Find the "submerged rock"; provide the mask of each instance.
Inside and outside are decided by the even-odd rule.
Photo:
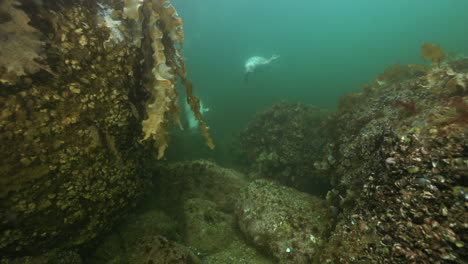
[[[234,219],[234,215],[223,212],[216,206],[216,203],[209,201],[195,198],[185,201],[184,206],[185,225],[184,232],[184,240],[188,245],[192,245],[200,254],[207,255],[215,253],[222,250],[230,245],[236,233],[235,229],[236,227]]]
[[[0,260],[0,264],[83,264],[82,258],[76,251],[70,250],[65,250],[55,249],[46,253],[36,256],[31,256],[15,258],[14,259],[4,258]]]
[[[201,160],[197,161],[176,163],[161,167],[154,186],[159,186],[156,199],[156,203],[167,210],[176,219],[184,223],[182,240],[200,254],[204,256],[218,252],[229,246],[237,235],[234,217],[234,207],[239,195],[240,190],[248,184],[244,175],[234,170],[221,167],[212,162]]]
[[[327,142],[323,129],[323,122],[328,116],[328,112],[305,104],[289,102],[282,102],[272,106],[252,120],[240,135],[241,151],[243,157],[250,169],[257,172],[263,177],[275,179],[283,184],[316,194],[324,194],[329,187],[329,179],[322,169],[314,163],[322,159],[322,150]]]
[[[160,165],[154,177],[153,189],[149,192],[146,200],[137,211],[103,240],[87,260],[89,264],[108,263],[131,263],[132,256],[136,254],[142,260],[144,255],[141,250],[143,244],[150,246],[145,241],[157,236],[164,236],[170,243],[184,245],[205,263],[228,263],[223,261],[228,260],[232,263],[253,263],[249,260],[258,260],[262,263],[272,263],[251,246],[246,244],[238,230],[235,214],[235,203],[238,199],[240,190],[248,185],[244,175],[234,170],[221,167],[212,162],[201,160],[190,162],[183,162],[164,165]],[[241,249],[247,250],[241,253]]]
[[[155,197],[156,201],[162,208],[166,208],[170,211],[177,209],[182,212],[184,202],[191,198],[196,198],[209,201],[216,204],[216,207],[220,210],[229,213],[233,213],[235,203],[238,199],[239,191],[248,184],[245,175],[235,170],[222,167],[213,162],[205,160],[198,160],[189,162],[182,162],[165,165],[159,167],[154,178],[154,184],[157,190]]]
[[[184,62],[180,54],[180,45],[183,41],[182,22],[173,6],[166,1],[91,1],[7,1],[0,2],[0,43],[2,47],[0,54],[0,160],[0,256],[37,255],[56,247],[76,247],[88,242],[110,227],[134,205],[150,183],[149,170],[154,157],[162,158],[167,145],[169,119],[177,121],[179,110],[175,84],[178,76],[187,87],[187,97],[193,111],[198,112],[198,99],[194,96],[191,84],[187,81]],[[209,137],[205,123],[200,119],[200,126],[211,147],[214,147]]]
[[[2,161],[0,169],[0,255],[35,255],[56,247],[75,247],[91,240],[121,217],[141,195],[149,181],[147,165],[151,159],[150,148],[137,142],[141,132],[137,129],[141,113],[141,107],[135,97],[138,84],[133,75],[139,54],[132,44],[123,42],[111,48],[104,48],[103,43],[109,38],[109,28],[97,26],[97,5],[90,5],[88,9],[80,1],[66,6],[48,1],[25,1],[24,5],[16,8],[23,8],[30,17],[32,26],[37,27],[37,32],[45,42],[43,54],[47,59],[48,72],[41,67],[36,71],[17,76],[9,82],[1,82],[0,104],[2,109],[0,121],[0,157]],[[35,2],[43,2],[36,6]]]
[[[200,264],[201,262],[196,255],[195,255],[187,248],[179,244],[172,242],[161,236],[156,236],[154,237],[150,237],[143,239],[137,249],[130,258],[128,263],[141,264]]]
[[[320,248],[326,240],[327,231],[329,228],[328,212],[324,200],[318,198],[295,190],[291,188],[279,185],[268,180],[254,180],[241,194],[237,206],[236,213],[241,231],[253,242],[255,246],[262,249],[269,255],[274,257],[279,263],[291,263],[300,264],[311,263],[318,255]]]
[[[333,148],[327,149],[328,153],[337,159],[330,169],[335,190],[339,195],[329,195],[339,199],[330,199],[331,203],[342,210],[337,226],[317,263],[460,263],[468,257],[464,246],[467,242],[466,229],[466,200],[453,192],[454,186],[465,186],[468,168],[467,138],[468,134],[467,112],[468,63],[454,62],[428,69],[423,66],[407,67],[402,78],[388,78],[381,75],[378,83],[366,86],[362,92],[344,97],[339,110],[327,123],[327,134],[332,135]]]
[[[276,262],[264,256],[249,243],[244,242],[241,237],[238,237],[233,239],[232,243],[231,243],[221,251],[207,256],[203,259],[203,263],[208,264],[224,264],[228,263],[245,264],[272,264],[276,263]]]

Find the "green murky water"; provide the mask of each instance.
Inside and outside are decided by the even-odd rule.
[[[197,138],[186,132],[181,135],[186,141],[183,146],[170,148],[181,158],[181,147],[188,157],[213,156],[219,160],[225,159],[232,137],[236,135],[256,113],[281,100],[293,100],[311,104],[333,110],[342,94],[359,91],[364,83],[372,81],[375,76],[394,64],[425,63],[420,56],[421,45],[425,42],[436,43],[453,56],[461,56],[468,53],[468,36],[465,30],[468,26],[468,2],[459,0],[441,1],[436,0],[422,1],[374,1],[370,0],[356,1],[341,0],[337,1],[265,1],[251,1],[247,0],[231,1],[206,0],[202,1],[187,1],[177,0],[173,2],[184,22],[186,38],[184,48],[189,77],[194,83],[197,95],[210,110],[205,116],[218,147],[214,154],[201,150],[204,141],[193,143]],[[251,55],[269,57],[275,53],[281,56],[279,60],[251,76],[248,83],[244,83],[244,64]]]

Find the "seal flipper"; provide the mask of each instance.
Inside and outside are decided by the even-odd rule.
[[[248,83],[248,79],[249,79],[250,72],[246,72],[244,75],[244,82],[247,83]]]

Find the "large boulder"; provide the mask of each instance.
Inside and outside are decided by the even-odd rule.
[[[178,76],[187,87],[187,97],[192,110],[197,113],[199,100],[194,96],[191,84],[187,81],[184,62],[180,54],[180,45],[183,40],[182,21],[172,5],[163,0],[147,1],[20,1],[6,0],[0,2],[0,106],[0,160],[0,255],[40,254],[46,248],[79,246],[92,239],[105,229],[111,227],[141,195],[149,184],[148,169],[153,156],[163,158],[167,146],[169,121],[178,121],[179,106],[175,83]],[[204,122],[198,120],[209,145],[213,147]]]
[[[326,137],[323,133],[323,122],[328,116],[328,112],[315,107],[300,103],[290,102],[281,102],[272,106],[255,117],[240,134],[240,151],[243,159],[251,170],[258,173],[263,177],[274,179],[289,186],[317,194],[324,194],[329,186],[329,180],[315,163],[322,160],[322,150],[326,145]]]
[[[240,230],[251,240],[253,244],[281,263],[291,263],[300,264],[311,263],[318,256],[319,250],[326,240],[329,228],[328,211],[324,200],[275,183],[269,180],[254,180],[241,194],[236,209],[236,213]]]
[[[467,258],[466,244],[468,240],[466,219],[468,155],[467,149],[468,117],[468,60],[463,60],[428,68],[420,65],[394,66],[379,76],[376,83],[365,86],[362,92],[344,97],[341,102],[339,111],[328,122],[327,133],[333,136],[333,147],[328,149],[325,156],[331,156],[337,161],[329,167],[335,189],[326,196],[333,207],[342,209],[337,226],[318,263],[460,263]]]
[[[184,246],[170,241],[164,237],[160,236],[156,236],[152,237],[143,238],[138,248],[130,257],[127,263],[138,264],[200,264],[201,262],[199,259],[191,250]]]
[[[0,255],[38,254],[46,248],[78,246],[95,237],[121,217],[138,199],[150,179],[145,167],[151,159],[151,147],[139,142],[141,135],[139,127],[143,113],[139,97],[136,66],[141,54],[132,43],[123,41],[112,46],[106,46],[110,38],[111,30],[98,22],[101,12],[96,3],[89,1],[71,3],[66,6],[48,1],[25,1],[24,6],[9,6],[14,15],[31,21],[30,25],[36,27],[29,37],[43,41],[38,57],[44,58],[32,70],[11,71],[7,68],[1,68],[0,97],[1,112],[0,123],[0,209]],[[22,33],[12,32],[9,39]],[[22,45],[27,46],[28,39],[22,39]],[[2,5],[12,2],[3,1]],[[8,45],[12,49],[16,46]]]
[[[232,243],[233,239],[236,235],[236,226],[233,213],[230,214],[222,211],[214,202],[206,200],[193,198],[185,201],[184,206],[185,227],[184,230],[184,240],[188,245],[192,245],[200,254],[207,255],[215,253],[224,249]]]
[[[234,215],[235,205],[241,189],[248,185],[244,175],[234,170],[221,167],[212,162],[204,160],[177,163],[161,166],[158,170],[154,184],[157,190],[153,204],[157,205],[164,209],[179,222],[184,223],[182,240],[203,255],[212,254],[222,250],[230,244],[237,233]]]
[[[251,246],[246,244],[238,230],[235,214],[235,205],[241,189],[248,185],[244,175],[234,170],[221,167],[212,162],[203,160],[166,164],[160,164],[154,177],[153,187],[140,207],[117,228],[103,239],[95,251],[89,254],[88,263],[128,263],[136,256],[141,259],[146,256],[141,248],[152,248],[153,237],[164,236],[170,245],[178,244],[186,246],[205,263],[224,263],[228,260],[233,263],[246,263],[250,260],[258,260],[262,263],[271,263],[267,258],[263,256]],[[155,247],[159,250],[159,242],[155,241]]]
[[[154,196],[154,203],[169,211],[174,211],[176,215],[184,210],[184,205],[187,200],[194,198],[205,200],[215,203],[216,207],[220,210],[229,213],[233,213],[235,203],[238,198],[239,191],[246,186],[248,182],[245,175],[235,170],[222,167],[211,161],[205,160],[195,160],[195,161],[166,164],[159,166],[155,175],[153,184],[157,191]]]

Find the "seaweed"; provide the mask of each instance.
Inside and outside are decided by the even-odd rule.
[[[464,97],[458,96],[456,96],[450,106],[454,108],[456,113],[456,118],[452,121],[462,123],[468,122],[468,104],[465,102]]]
[[[214,149],[214,144],[208,132],[208,127],[202,119],[199,99],[194,96],[192,85],[186,78],[186,70],[184,61],[180,55],[181,51],[181,46],[184,39],[184,34],[182,28],[182,21],[172,5],[167,0],[161,0],[157,1],[146,1],[142,5],[137,1],[127,1],[125,12],[128,18],[147,23],[147,25],[142,27],[142,32],[149,37],[150,43],[146,43],[144,49],[147,57],[152,57],[148,61],[145,73],[149,81],[146,88],[152,98],[146,103],[146,109],[147,119],[142,121],[142,129],[144,133],[144,140],[153,139],[155,147],[158,151],[157,159],[161,159],[164,155],[165,151],[168,146],[168,135],[167,130],[169,123],[168,119],[171,118],[173,122],[182,127],[179,120],[180,108],[178,104],[178,94],[176,89],[177,77],[181,79],[182,84],[186,87],[187,99],[189,105],[199,123],[201,129],[201,133],[206,139],[206,143],[210,149]],[[142,15],[140,17],[139,9]]]
[[[423,43],[422,45],[421,54],[421,58],[431,60],[433,65],[440,65],[440,64],[445,58],[445,54],[441,47],[437,45],[430,43]]]
[[[396,106],[401,106],[406,113],[411,114],[416,114],[418,111],[416,107],[414,102],[413,101],[405,102],[400,100],[396,100],[395,103]]]

